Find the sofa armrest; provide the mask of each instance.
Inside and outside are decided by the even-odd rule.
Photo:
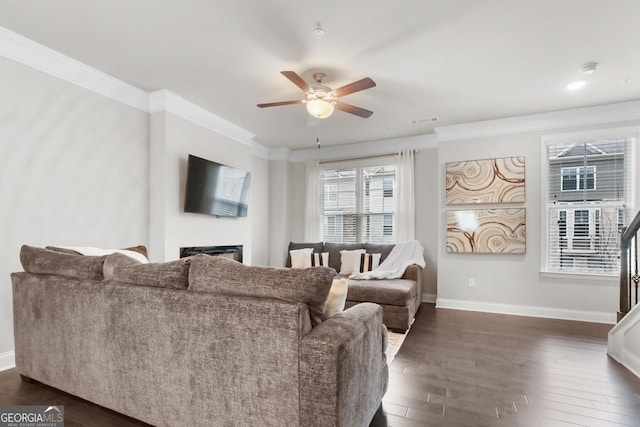
[[[419,305],[422,300],[423,285],[422,283],[423,269],[419,265],[413,264],[406,269],[402,277],[403,279],[416,280],[417,300],[418,298],[417,304]]]
[[[386,329],[382,322],[382,308],[374,303],[361,303],[330,318],[316,327],[302,339],[300,355],[300,377],[301,425],[344,426],[368,426],[380,404],[388,384],[388,369],[384,352],[386,345]]]

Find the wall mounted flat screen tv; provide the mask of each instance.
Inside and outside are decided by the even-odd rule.
[[[199,213],[211,215],[218,217],[247,217],[250,180],[250,173],[225,165],[204,159],[193,155],[188,155],[188,162],[184,209],[186,212]]]

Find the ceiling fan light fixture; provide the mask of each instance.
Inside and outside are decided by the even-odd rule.
[[[332,103],[320,98],[316,99],[311,99],[306,102],[306,108],[309,114],[314,117],[322,119],[331,116],[334,110],[334,106]]]

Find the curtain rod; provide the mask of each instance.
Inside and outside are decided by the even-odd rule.
[[[390,153],[388,154],[383,154],[371,156],[352,158],[344,159],[330,160],[320,161],[319,164],[331,163],[342,162],[371,159],[385,157],[389,157],[397,155],[397,153]],[[412,152],[417,153],[420,151],[418,150],[407,150],[410,151],[414,151]]]

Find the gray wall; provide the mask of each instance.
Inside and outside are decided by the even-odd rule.
[[[444,187],[445,163],[481,158],[525,156],[526,166],[526,254],[519,255],[469,254],[448,254],[445,249],[445,232],[439,233],[438,254],[438,300],[448,305],[452,302],[459,307],[471,302],[474,308],[483,308],[489,311],[511,311],[526,314],[522,307],[535,307],[537,316],[546,311],[552,317],[559,314],[569,317],[581,318],[591,313],[603,319],[607,316],[614,318],[618,305],[618,281],[614,278],[589,279],[576,276],[541,275],[541,255],[545,222],[544,203],[541,176],[544,166],[542,136],[571,132],[638,125],[639,121],[581,128],[555,129],[550,131],[442,142],[439,146],[439,189]],[[439,190],[438,201],[440,222],[439,229],[444,231],[446,210],[444,190]],[[468,281],[475,278],[476,288],[468,288]]]
[[[270,239],[269,218],[270,193],[269,161],[252,155],[249,147],[173,114],[164,112],[149,114],[7,59],[0,58],[0,194],[0,277],[4,278],[0,283],[0,365],[5,366],[12,359],[13,343],[10,273],[22,270],[19,260],[20,245],[66,245],[114,248],[143,244],[149,247],[152,260],[176,259],[179,246],[219,244],[244,244],[246,263],[268,264]],[[187,156],[191,153],[253,172],[248,218],[240,219],[217,218],[182,212]]]
[[[0,354],[14,350],[13,341],[10,272],[23,270],[18,259],[21,244],[42,245],[80,245],[104,247],[122,247],[148,243],[149,200],[149,180],[148,142],[149,114],[140,111],[9,60],[0,59],[0,251]]]
[[[191,246],[230,245],[243,245],[244,263],[252,264],[254,234],[252,230],[255,218],[257,227],[264,227],[265,221],[258,218],[269,209],[268,192],[268,170],[265,162],[254,159],[248,146],[241,144],[204,127],[200,126],[171,113],[159,112],[151,115],[151,124],[152,132],[150,154],[153,161],[151,169],[151,207],[152,205],[150,260],[158,262],[171,260],[179,258],[179,248]],[[247,218],[218,218],[208,215],[183,212],[184,194],[187,170],[187,160],[189,154],[232,166],[252,173],[248,214]],[[268,236],[264,228],[260,228],[256,234],[258,246],[264,249]],[[260,258],[264,263],[266,255],[260,254]]]

